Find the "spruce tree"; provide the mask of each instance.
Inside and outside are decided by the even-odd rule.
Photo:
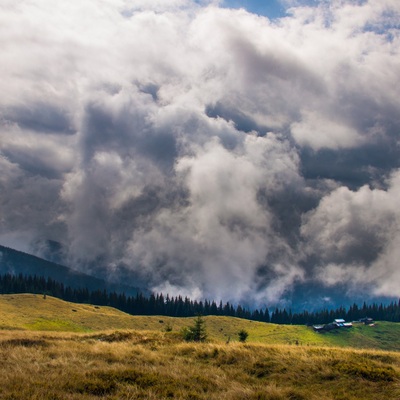
[[[183,332],[184,339],[188,341],[204,342],[207,338],[206,328],[205,326],[205,322],[201,315],[198,315],[195,321],[193,326],[186,328]]]

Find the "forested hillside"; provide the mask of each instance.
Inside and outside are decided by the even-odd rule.
[[[38,257],[0,245],[0,274],[10,273],[14,275],[22,274],[27,275],[48,277],[58,282],[62,282],[66,286],[73,288],[85,288],[92,290],[105,289],[109,291],[124,292],[133,295],[139,292],[149,293],[145,288],[139,289],[131,285],[118,285],[106,281],[59,264],[54,263]]]
[[[152,294],[148,296],[139,293],[134,296],[128,296],[123,293],[109,292],[105,289],[91,290],[87,288],[72,288],[50,278],[18,274],[20,275],[5,274],[0,276],[0,293],[4,294],[19,293],[33,293],[46,294],[72,302],[111,306],[133,315],[161,315],[179,317],[187,317],[199,314],[206,315],[229,316],[264,322],[270,322],[280,324],[295,324],[300,325],[304,324],[327,323],[336,318],[343,318],[350,321],[359,319],[367,316],[376,320],[396,322],[400,322],[400,301],[387,304],[369,304],[365,303],[361,306],[355,304],[348,308],[341,307],[334,310],[323,310],[315,312],[309,312],[293,313],[289,310],[276,308],[271,311],[267,309],[248,310],[239,305],[234,306],[233,304],[206,300],[202,301],[192,300],[187,297],[171,297],[167,294]]]

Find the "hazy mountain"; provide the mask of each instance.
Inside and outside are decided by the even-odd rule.
[[[40,276],[49,277],[57,281],[62,282],[65,286],[69,286],[75,288],[84,287],[91,290],[104,289],[109,291],[124,292],[130,295],[134,295],[139,292],[145,293],[149,293],[148,289],[113,283],[83,273],[59,264],[19,251],[0,245],[0,274],[8,273]]]
[[[151,292],[147,289],[135,286],[112,282],[89,275],[45,259],[0,245],[0,274],[9,273],[49,277],[68,286],[75,288],[85,287],[90,290],[105,289],[109,291],[123,292],[129,295],[135,295],[140,292],[148,296]],[[385,303],[396,299],[395,297],[375,296],[370,293],[367,288],[356,287],[353,291],[346,285],[336,285],[328,287],[309,282],[299,283],[293,286],[292,290],[284,293],[280,301],[267,304],[256,304],[252,302],[242,302],[242,306],[250,309],[267,307],[271,310],[275,307],[290,309],[295,312],[306,310],[311,312],[325,308],[334,309],[342,306],[347,307],[355,303],[361,305],[364,301],[368,302]],[[121,271],[120,282],[135,282],[131,271]],[[212,301],[221,299],[208,299]]]

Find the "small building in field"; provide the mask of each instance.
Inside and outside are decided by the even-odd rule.
[[[313,325],[313,327],[314,331],[319,332],[324,330],[325,326],[326,325]]]
[[[327,324],[315,325],[313,327],[314,331],[323,333],[324,332],[330,331],[335,329],[346,328],[350,328],[353,326],[351,322],[347,322],[346,323],[344,319],[336,319],[331,323]]]
[[[343,327],[345,322],[345,320],[343,319],[336,319],[332,322],[335,324],[339,327]]]
[[[366,325],[370,325],[374,324],[374,320],[372,318],[366,317],[364,318],[359,319],[359,322],[364,323]]]

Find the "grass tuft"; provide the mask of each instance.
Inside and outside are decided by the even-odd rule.
[[[384,367],[371,364],[350,362],[349,363],[338,366],[338,371],[342,374],[346,374],[351,376],[360,377],[369,381],[376,382],[391,382],[397,379],[399,376],[391,366],[384,366]]]
[[[11,339],[0,342],[0,346],[12,348],[17,346],[29,348],[32,347],[39,347],[44,348],[49,346],[48,342],[42,339],[37,339],[22,338],[18,339]]]
[[[94,335],[89,336],[88,338],[105,342],[110,343],[127,341],[132,339],[132,333],[130,332],[115,331],[115,332],[109,334],[105,333]]]

